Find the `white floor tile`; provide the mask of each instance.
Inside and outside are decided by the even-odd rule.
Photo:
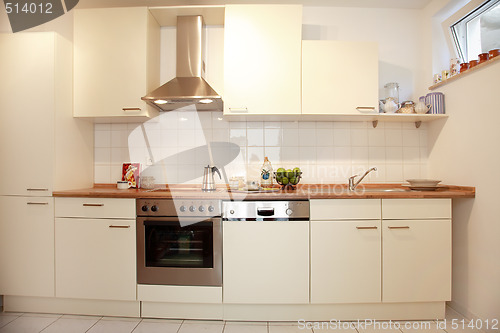
[[[400,329],[404,332],[402,333],[444,333],[446,332],[438,327],[438,323],[435,321],[402,321],[397,323],[401,324],[400,325]]]
[[[252,325],[263,326],[267,326],[268,324],[267,322],[263,321],[226,321],[225,324],[226,326],[231,325]]]
[[[271,333],[299,333],[303,332],[308,333],[312,333],[313,331],[312,329],[308,329],[302,326],[300,327],[297,322],[281,322],[275,323],[271,322],[270,324],[269,322],[268,332]]]
[[[20,316],[22,314],[14,314],[4,313],[0,313],[0,328],[6,325]]]
[[[222,333],[224,328],[224,324],[223,322],[217,323],[219,324],[213,323],[188,323],[184,322],[181,326],[178,332],[179,333]]]
[[[65,333],[69,332],[74,333],[82,333],[86,332],[94,325],[100,320],[100,317],[72,316],[63,316],[54,322],[42,331],[42,333]]]
[[[350,333],[358,333],[352,324],[353,323],[347,322],[313,322],[313,327],[312,325],[313,332],[329,332]],[[298,328],[303,327],[301,323]],[[307,326],[305,327],[309,327],[311,326]],[[402,332],[397,331],[400,333]]]
[[[133,331],[142,319],[134,318],[116,318],[104,317],[95,324],[88,332],[91,333],[129,333]]]
[[[133,333],[174,333],[178,332],[180,325],[181,327],[182,321],[180,320],[169,320],[147,319],[143,319],[140,323],[133,331]]]
[[[394,322],[382,321],[377,321],[370,325],[367,324],[355,325],[354,326],[359,333],[401,333],[401,329],[397,328]]]
[[[0,333],[38,333],[58,319],[58,317],[52,317],[30,316],[24,315],[18,317],[1,328],[0,329]]]
[[[246,323],[248,324],[242,323],[229,323],[231,324],[226,323],[224,330],[224,333],[268,333],[267,324],[266,322],[265,325],[261,325],[253,323]]]

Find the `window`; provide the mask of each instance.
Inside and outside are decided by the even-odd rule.
[[[489,0],[484,3],[461,19],[450,27],[454,41],[458,54],[462,61],[467,62],[477,58],[478,54],[487,52],[492,49],[500,48],[500,0]]]

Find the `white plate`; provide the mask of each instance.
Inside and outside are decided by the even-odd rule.
[[[411,187],[434,187],[438,185],[441,181],[442,180],[423,179],[407,179],[409,180],[405,180],[410,184]]]
[[[446,186],[442,186],[438,185],[434,186],[415,186],[407,185],[403,185],[401,186],[407,187],[411,190],[426,191],[434,191],[440,188],[446,188]]]

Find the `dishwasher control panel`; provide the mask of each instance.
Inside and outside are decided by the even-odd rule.
[[[309,201],[298,201],[231,201],[223,202],[222,207],[222,217],[227,220],[236,219],[254,219],[258,220],[273,219],[295,219],[308,220],[310,215],[309,210]]]

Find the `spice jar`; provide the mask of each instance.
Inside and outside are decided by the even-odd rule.
[[[469,67],[469,63],[465,62],[466,63],[461,63],[460,66],[460,73],[465,72]]]
[[[489,61],[489,54],[487,53],[483,53],[478,55],[479,59],[479,62],[478,63],[480,64],[487,61],[488,59]]]

